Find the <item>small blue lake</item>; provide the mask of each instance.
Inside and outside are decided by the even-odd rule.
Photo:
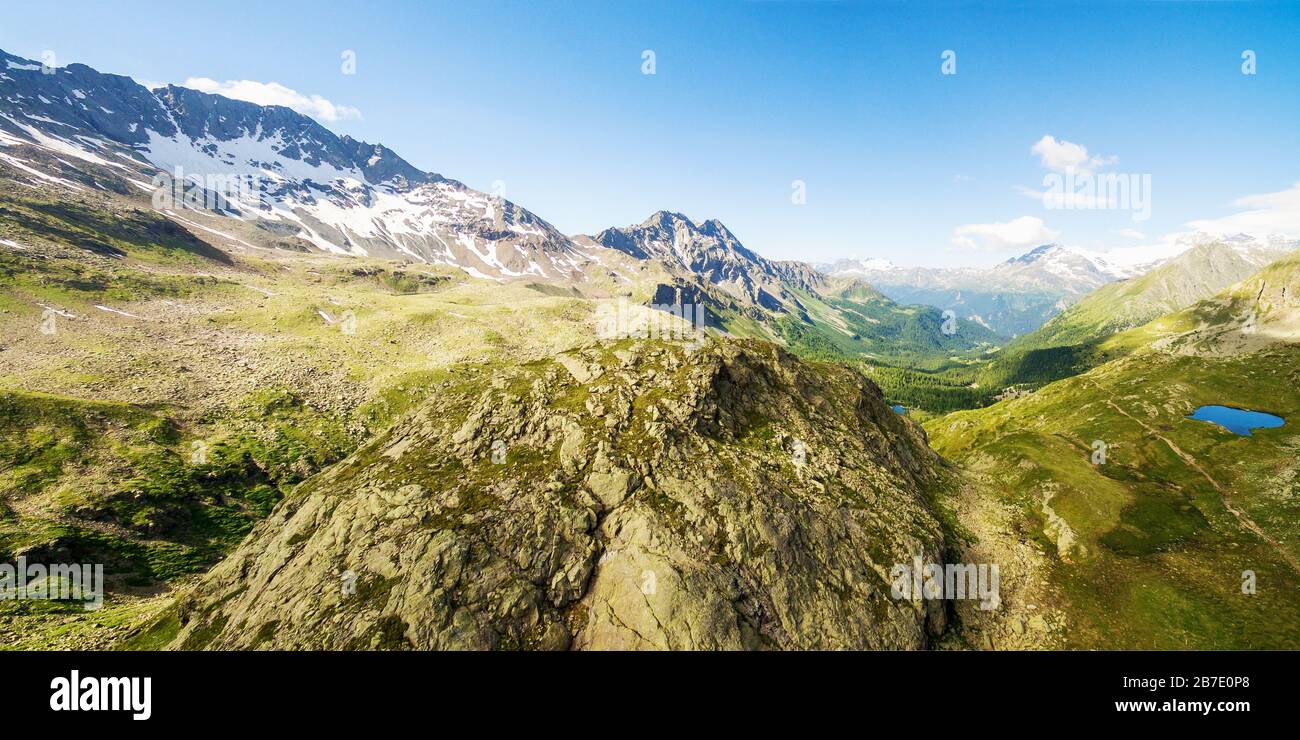
[[[1285,420],[1281,417],[1266,413],[1216,405],[1207,405],[1199,408],[1187,418],[1215,423],[1236,434],[1246,436],[1251,436],[1251,429],[1274,428],[1284,426]]]
[[[906,414],[907,410],[904,406],[898,405],[893,405],[892,409],[895,413],[902,414]]]

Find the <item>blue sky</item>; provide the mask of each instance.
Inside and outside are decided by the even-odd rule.
[[[325,124],[336,131],[389,146],[414,164],[488,191],[503,182],[505,195],[572,234],[639,222],[657,209],[678,210],[696,219],[720,218],[749,246],[770,257],[818,261],[851,255],[889,258],[903,264],[985,264],[1009,257],[1040,236],[1093,249],[1151,243],[1196,221],[1232,226],[1237,200],[1252,195],[1266,209],[1289,208],[1300,169],[1300,4],[1225,3],[890,4],[813,2],[476,2],[196,4],[163,8],[151,3],[6,3],[0,48],[32,59],[51,49],[60,65],[75,61],[142,80],[179,83],[194,77],[274,83],[360,111]],[[1151,176],[1150,219],[1135,222],[1131,210],[1050,210],[1029,195],[1071,150],[1060,142],[1086,146],[1091,171]],[[1292,216],[1266,214],[1249,222],[1287,228]],[[341,74],[342,51],[356,51],[357,74]],[[1256,52],[1257,74],[1242,75],[1242,51]],[[956,75],[940,74],[944,50],[956,52]],[[794,180],[806,183],[806,204],[790,202]],[[641,74],[646,49],[655,51],[655,75]],[[1047,135],[1056,145],[1030,152]]]

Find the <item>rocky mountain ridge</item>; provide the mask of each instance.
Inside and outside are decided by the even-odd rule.
[[[715,341],[696,349],[654,342],[597,344],[491,377],[468,375],[344,462],[304,485],[152,630],[178,648],[490,648],[599,649],[920,648],[945,631],[944,603],[891,597],[889,570],[896,563],[940,561],[950,542],[932,506],[944,473],[917,426],[890,410],[873,384],[843,367],[809,365],[768,344]]]
[[[206,232],[234,251],[268,248],[454,266],[476,279],[550,282],[597,295],[619,294],[654,305],[704,314],[700,324],[724,331],[788,342],[810,332],[830,335],[850,353],[867,351],[852,338],[875,332],[870,319],[858,319],[827,303],[847,281],[828,278],[806,263],[768,260],[745,247],[720,220],[695,222],[680,214],[660,211],[638,226],[607,229],[593,237],[568,237],[531,212],[507,200],[474,190],[439,174],[418,170],[387,148],[336,135],[306,116],[283,107],[258,105],[171,85],[149,90],[125,77],[102,74],[82,64],[48,70],[31,61],[3,54],[4,72],[0,77],[0,170],[16,181],[69,190],[104,189],[129,197],[177,195],[153,206],[184,229]],[[889,314],[894,325],[910,323],[913,314],[877,295],[871,311]],[[981,345],[991,337],[976,333],[948,343],[961,352]]]
[[[104,187],[96,177],[65,178],[65,165],[76,169],[88,162],[150,194],[173,177],[220,213],[255,226],[268,240],[290,237],[306,248],[344,255],[367,256],[458,266],[477,277],[583,280],[583,270],[600,256],[586,254],[546,221],[505,199],[476,191],[454,180],[417,169],[385,147],[338,136],[310,118],[281,106],[263,106],[171,85],[150,91],[127,77],[100,73],[80,63],[53,69],[0,51],[0,162],[13,166],[15,178],[79,186]]]

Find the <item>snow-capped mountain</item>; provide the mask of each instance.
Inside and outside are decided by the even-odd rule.
[[[824,266],[828,272],[847,275],[863,275],[878,272],[886,272],[899,269],[897,265],[888,259],[880,258],[869,258],[865,259],[849,258]]]
[[[1216,234],[1200,232],[1190,234],[1180,235],[1165,248],[1174,252],[1173,256],[1180,255],[1197,247],[1213,244],[1226,246],[1249,263],[1261,266],[1276,259],[1280,254],[1300,248],[1300,239],[1291,239],[1279,234],[1259,236],[1244,233],[1228,234]]]
[[[551,225],[525,209],[442,176],[417,169],[385,147],[334,134],[310,118],[280,106],[262,106],[174,86],[149,90],[127,77],[103,74],[80,63],[53,69],[0,51],[0,163],[14,168],[14,177],[72,188],[121,188],[123,182],[156,193],[161,173],[198,184],[222,214],[254,224],[277,238],[289,237],[323,251],[458,265],[475,276],[580,279],[591,258]]]
[[[1088,343],[1146,323],[1158,317],[1181,310],[1255,274],[1269,264],[1300,247],[1300,241],[1288,241],[1284,239],[1261,240],[1242,234],[1220,238],[1207,238],[1206,234],[1187,238],[1184,242],[1194,245],[1155,268],[1135,278],[1108,284],[1084,297],[1012,346],[1018,350]]]
[[[1107,260],[1099,255],[1053,243],[1040,246],[1021,256],[1007,260],[992,269],[992,273],[1002,281],[1029,289],[1051,290],[1058,289],[1070,294],[1088,292],[1106,283],[1129,276],[1128,270]]]
[[[640,260],[656,259],[677,270],[697,276],[742,301],[772,309],[791,301],[784,295],[787,285],[814,292],[821,277],[809,264],[768,260],[747,248],[716,218],[698,223],[679,213],[659,211],[638,225],[607,229],[589,238],[595,244],[620,251]]]
[[[638,260],[653,261],[663,267],[664,281],[655,286],[653,304],[693,304],[705,307],[711,325],[764,334],[769,338],[820,353],[880,360],[890,357],[899,362],[930,353],[946,355],[985,351],[998,341],[994,332],[976,324],[966,324],[958,337],[942,330],[943,315],[935,308],[897,305],[860,278],[850,275],[830,276],[805,262],[768,260],[744,246],[734,234],[718,220],[696,221],[680,213],[659,210],[640,224],[606,229],[591,237],[575,237],[575,242],[615,250]]]
[[[984,324],[1008,337],[1031,331],[1082,296],[1108,283],[1142,274],[1159,262],[1146,260],[1146,255],[1126,252],[1100,253],[1053,243],[1039,246],[1028,252],[988,268],[947,268],[901,267],[885,259],[845,259],[821,267],[827,274],[861,277],[893,300],[909,303],[920,303],[957,311],[962,316]]]
[[[172,85],[149,90],[127,77],[105,74],[77,63],[58,69],[0,52],[0,172],[8,182],[82,192],[111,191],[138,199],[152,195],[155,206],[186,228],[196,228],[234,243],[453,265],[478,278],[586,281],[596,268],[622,283],[633,280],[618,268],[634,260],[654,260],[674,275],[671,286],[659,286],[682,300],[682,288],[710,291],[717,306],[766,321],[759,313],[792,314],[810,322],[808,298],[818,300],[841,290],[847,279],[862,279],[899,303],[920,303],[947,308],[1007,336],[1031,330],[1093,288],[1146,271],[1151,253],[1100,254],[1049,244],[989,269],[901,268],[885,260],[845,260],[818,271],[806,263],[771,261],[748,249],[718,220],[695,222],[679,213],[658,212],[639,225],[606,229],[595,236],[568,237],[529,210],[433,172],[420,170],[381,144],[371,144],[329,131],[311,118],[279,106],[263,106]],[[207,213],[182,212],[184,201],[197,196]],[[183,202],[157,205],[157,195],[171,190]],[[1166,251],[1186,249],[1188,245],[1162,245]],[[170,180],[184,183],[180,188],[163,187]],[[1254,249],[1244,236],[1240,249]]]
[[[334,134],[312,119],[280,106],[262,106],[175,86],[147,89],[126,77],[104,74],[81,64],[53,69],[0,52],[0,173],[6,181],[85,191],[103,189],[139,199],[148,193],[157,208],[186,229],[202,230],[223,247],[271,247],[456,265],[472,276],[500,280],[515,278],[584,281],[602,273],[623,284],[647,280],[652,304],[707,304],[711,321],[743,316],[750,326],[764,326],[790,315],[808,327],[830,315],[839,335],[854,335],[823,301],[827,291],[849,290],[805,263],[768,260],[748,249],[718,220],[696,222],[678,213],[659,212],[640,225],[606,230],[594,236],[568,237],[528,210],[438,174],[417,169],[386,147]],[[205,214],[182,209],[196,195]],[[636,261],[657,263],[652,269],[625,269]],[[182,201],[157,204],[160,191]],[[184,184],[179,189],[164,186],[168,178]]]
[[[953,288],[997,287],[1003,290],[1025,292],[1051,291],[1066,294],[1086,293],[1108,282],[1129,277],[1147,267],[1112,260],[1107,255],[1053,243],[1039,246],[1028,252],[989,268],[947,268],[901,267],[886,259],[844,259],[821,267],[831,275],[856,275],[873,282],[879,281],[891,284],[904,284],[916,287]]]

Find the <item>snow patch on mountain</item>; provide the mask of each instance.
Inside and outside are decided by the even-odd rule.
[[[43,75],[40,65],[0,52],[7,72],[0,83],[0,161],[27,177],[80,190],[53,161],[78,170],[77,180],[102,187],[95,171],[81,171],[71,160],[113,170],[126,182],[151,193],[173,176],[197,185],[218,214],[267,228],[269,243],[292,235],[324,252],[356,256],[364,255],[455,265],[478,277],[585,280],[593,249],[582,251],[551,225],[523,208],[439,175],[414,168],[385,147],[335,135],[310,118],[283,107],[258,105],[175,86],[147,89],[129,78],[104,74],[77,63]]]

